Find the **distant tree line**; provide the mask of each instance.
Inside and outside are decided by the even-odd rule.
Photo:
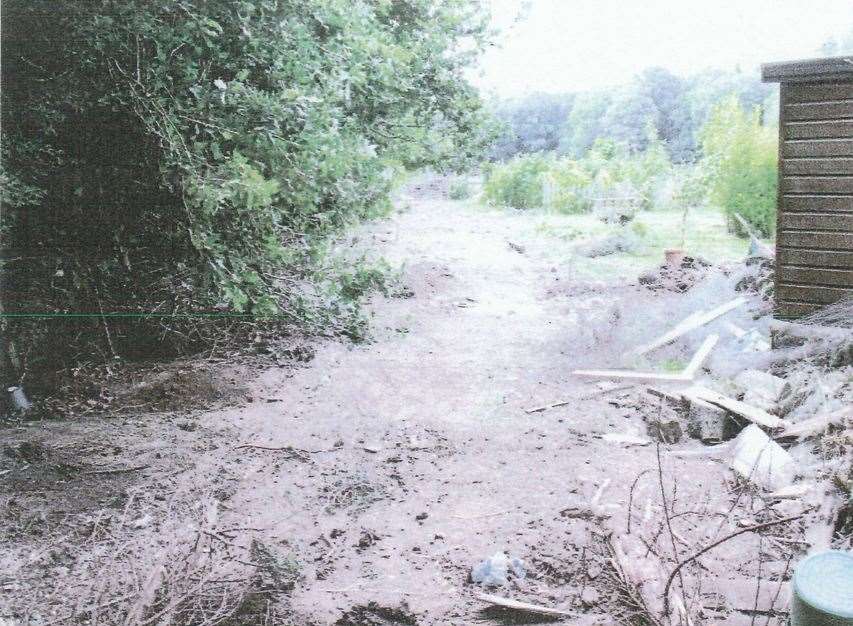
[[[777,118],[776,86],[761,83],[757,76],[740,72],[708,70],[687,78],[682,78],[663,68],[656,67],[645,70],[629,84],[620,88],[574,93],[555,94],[535,93],[520,98],[504,99],[492,103],[494,114],[503,124],[503,132],[491,151],[492,160],[505,160],[519,154],[542,152],[551,152],[575,158],[582,158],[598,139],[609,139],[625,144],[631,151],[642,152],[648,147],[650,140],[657,139],[663,142],[671,160],[676,163],[691,162],[698,158],[700,150],[700,132],[710,118],[712,109],[726,97],[735,94],[744,110],[751,111],[757,107],[764,122],[770,123]],[[648,131],[650,123],[655,132],[651,136]]]

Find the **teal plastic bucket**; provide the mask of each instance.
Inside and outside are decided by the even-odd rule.
[[[853,626],[853,555],[845,552],[831,551],[811,556],[799,563],[795,570],[793,578],[793,596],[791,610],[791,626]]]

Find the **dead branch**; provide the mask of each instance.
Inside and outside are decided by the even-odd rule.
[[[685,559],[678,563],[668,577],[664,590],[664,604],[668,611],[668,598],[671,585],[675,577],[681,569],[683,567],[714,548],[735,537],[748,532],[753,532],[777,525],[790,522],[804,517],[805,512],[797,515],[788,517],[773,521],[746,527],[730,534],[712,543]]]

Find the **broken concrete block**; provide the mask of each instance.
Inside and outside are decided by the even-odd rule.
[[[671,444],[679,442],[683,435],[683,430],[680,422],[676,419],[661,419],[649,422],[647,426],[647,434],[651,437],[663,443]]]
[[[688,402],[680,393],[673,393],[669,391],[652,387],[648,387],[647,392],[662,402],[665,408],[680,417],[686,417],[689,406]]]
[[[732,438],[737,434],[738,426],[727,410],[700,399],[691,399],[688,414],[688,435],[693,438],[699,439],[704,443],[712,444]]]
[[[789,384],[783,379],[768,373],[753,369],[749,369],[742,372],[735,377],[734,382],[738,387],[752,398],[755,399],[761,398],[773,404],[777,403],[780,399],[789,389]],[[745,399],[743,401],[753,405],[755,402],[750,402]]]
[[[756,424],[751,424],[741,432],[734,442],[731,455],[730,466],[734,471],[753,483],[767,490],[777,490],[792,484],[797,473],[797,466],[795,461],[783,448],[773,441]]]
[[[771,400],[762,393],[749,390],[743,395],[742,402],[743,402],[756,408],[771,414],[777,414],[781,411],[778,403]]]

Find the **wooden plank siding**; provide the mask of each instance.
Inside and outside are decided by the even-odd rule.
[[[838,231],[848,233],[853,232],[853,214],[813,213],[800,213],[778,212],[777,226],[779,230],[784,232],[795,231]]]
[[[777,227],[776,316],[782,318],[800,317],[853,294],[853,75],[840,80],[810,83],[783,81],[780,89],[779,162],[779,186]]]

